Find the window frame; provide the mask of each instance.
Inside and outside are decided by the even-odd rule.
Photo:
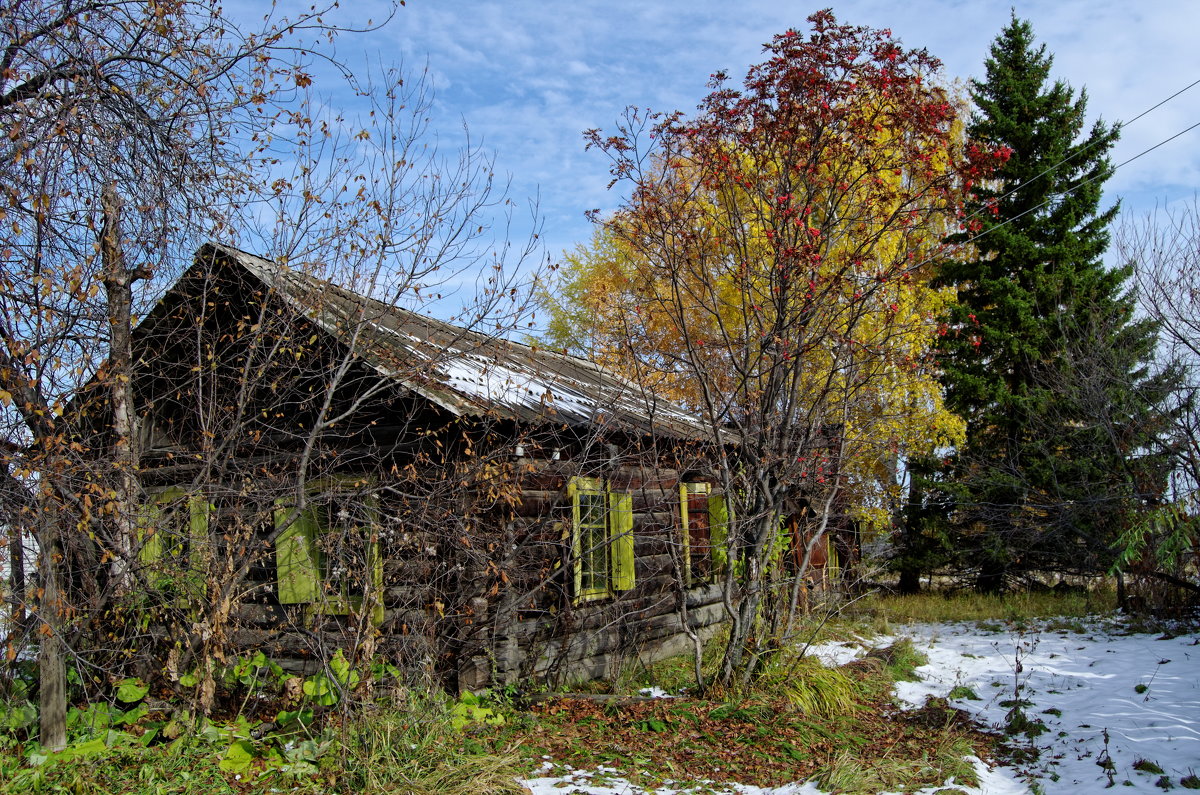
[[[679,486],[679,502],[680,532],[682,540],[684,577],[687,586],[703,583],[715,582],[724,571],[728,561],[728,529],[731,517],[728,502],[724,493],[714,489],[710,483],[701,481],[680,481]],[[690,501],[694,495],[705,495],[705,504],[707,547],[706,563],[708,570],[701,576],[695,573],[700,567],[694,564],[693,557]]]
[[[307,500],[305,508],[298,512],[291,499],[280,497],[275,500],[274,525],[276,529],[290,522],[275,538],[277,600],[282,604],[304,604],[308,617],[361,614],[370,597],[370,621],[376,627],[384,621],[383,588],[383,557],[379,539],[380,515],[377,493],[360,494],[363,488],[374,484],[375,478],[360,476],[330,476],[309,481],[305,486],[305,494],[334,496],[340,494],[360,500],[370,523],[364,554],[369,578],[364,584],[364,595],[355,595],[331,590],[327,581],[321,537],[334,531],[334,526],[322,518],[322,500]]]
[[[576,604],[613,597],[622,592],[632,590],[636,585],[632,501],[632,494],[612,490],[611,483],[599,478],[576,476],[568,480],[567,493],[571,503],[570,543],[573,595]],[[603,516],[602,521],[585,522],[583,499],[584,495],[599,498]],[[598,530],[603,540],[584,549],[584,526],[589,528],[589,540],[594,542]],[[596,553],[600,553],[603,557],[597,566]],[[591,564],[585,572],[585,563]]]
[[[139,564],[149,570],[148,579],[155,586],[174,584],[182,586],[181,600],[202,599],[207,592],[206,580],[208,564],[209,525],[213,507],[202,494],[188,491],[185,487],[176,485],[145,493],[147,498],[138,504],[135,520],[136,539],[138,544],[136,556]],[[181,522],[173,538],[166,538],[163,529],[166,507],[186,510],[186,526]],[[182,578],[163,569],[162,560],[177,558],[183,554],[186,540],[186,565],[171,567],[173,572],[182,572]]]

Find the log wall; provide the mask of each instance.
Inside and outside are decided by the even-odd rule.
[[[319,605],[278,603],[273,551],[264,546],[260,562],[253,567],[232,621],[231,644],[242,649],[261,649],[288,670],[311,675],[337,649],[358,659],[381,656],[413,675],[463,690],[535,679],[556,683],[617,675],[623,665],[650,662],[692,649],[691,631],[706,640],[726,618],[719,585],[708,581],[684,585],[677,471],[626,465],[586,474],[608,480],[613,491],[632,493],[635,587],[605,598],[580,602],[573,593],[568,528],[572,511],[566,484],[580,469],[578,462],[537,460],[523,463],[515,499],[478,514],[458,517],[462,527],[415,529],[384,545],[383,621],[375,626],[368,615],[338,614]],[[402,508],[387,501],[388,488],[380,488],[381,524],[406,526]]]

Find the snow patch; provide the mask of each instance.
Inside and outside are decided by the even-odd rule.
[[[642,688],[639,692],[640,695],[644,697],[659,699],[667,699],[676,698],[677,696],[669,693],[661,688],[655,686],[653,687]]]

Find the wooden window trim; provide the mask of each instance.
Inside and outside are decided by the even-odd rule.
[[[730,512],[727,500],[723,492],[715,491],[708,482],[681,482],[679,486],[680,528],[682,543],[685,584],[690,587],[696,584],[716,581],[727,565],[728,528],[730,521]],[[707,572],[703,577],[696,575],[695,570],[700,568],[693,559],[690,521],[691,517],[690,498],[701,494],[705,495],[707,545]]]
[[[275,500],[275,527],[291,522],[276,538],[276,580],[277,594],[281,604],[305,604],[307,616],[361,614],[366,607],[366,597],[328,591],[324,582],[320,536],[331,531],[332,527],[323,527],[318,507],[310,502],[298,516],[293,516],[295,509],[285,497]],[[382,624],[384,617],[383,594],[383,558],[378,535],[380,513],[377,494],[367,494],[362,499],[373,530],[372,537],[367,540],[365,555],[369,576],[366,591],[371,595],[370,620],[376,626]],[[362,476],[329,476],[309,481],[305,486],[306,494],[355,496],[358,490],[373,483],[374,478]]]
[[[619,592],[633,589],[636,583],[635,573],[632,494],[612,491],[611,485],[602,479],[576,476],[568,481],[567,492],[571,505],[570,544],[574,602],[578,604],[613,597]],[[590,531],[586,534],[594,539],[598,530],[603,538],[603,542],[584,549],[584,512],[581,498],[585,495],[599,498],[603,515],[602,523],[594,521],[587,525]],[[602,551],[598,574],[602,575],[602,585],[595,585],[596,576],[585,577],[585,562],[597,563],[596,553]]]

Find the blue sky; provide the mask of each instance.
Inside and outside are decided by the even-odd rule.
[[[781,0],[667,2],[663,0],[505,0],[409,0],[386,26],[372,33],[343,38],[337,55],[351,63],[402,61],[412,71],[427,65],[437,96],[433,119],[442,147],[449,149],[461,142],[463,124],[496,155],[497,172],[511,177],[510,197],[523,206],[538,196],[547,255],[554,257],[591,235],[584,211],[615,206],[621,197],[607,190],[607,165],[600,154],[585,152],[581,132],[594,126],[609,130],[626,105],[691,112],[704,95],[709,74],[722,69],[738,80],[761,56],[761,44],[790,27],[806,30],[805,18],[821,5]],[[840,21],[890,29],[908,47],[925,47],[944,62],[946,78],[981,77],[989,43],[1007,22],[1011,7],[1028,20],[1055,58],[1054,76],[1089,92],[1089,115],[1111,121],[1129,119],[1200,78],[1200,58],[1193,39],[1200,28],[1200,2],[1043,0],[1036,2],[969,2],[962,0],[858,0],[833,7]],[[1107,200],[1122,198],[1126,212],[1143,213],[1159,202],[1190,198],[1200,181],[1199,128],[1121,168],[1107,185]],[[1200,121],[1200,85],[1127,127],[1113,157],[1118,164]],[[360,17],[371,14],[375,0],[362,0],[342,9]],[[335,94],[331,104],[353,101]],[[521,228],[527,213],[519,212],[517,223]]]

